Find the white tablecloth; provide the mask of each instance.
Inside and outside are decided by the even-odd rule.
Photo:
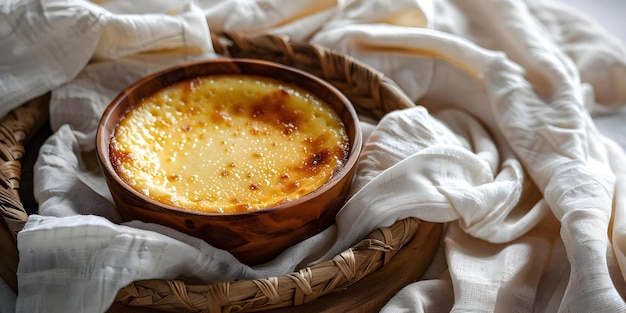
[[[585,288],[590,275],[617,275],[621,272],[614,268],[604,271],[593,268],[576,270],[576,265],[582,264],[586,266],[607,263],[603,253],[610,244],[594,231],[594,227],[604,227],[608,223],[605,210],[609,210],[611,204],[597,203],[585,203],[576,197],[587,193],[593,198],[608,200],[602,194],[602,188],[590,185],[588,180],[575,181],[580,175],[568,175],[562,171],[580,171],[589,177],[602,176],[598,178],[598,185],[609,186],[612,179],[603,174],[609,169],[619,169],[618,164],[611,164],[617,152],[611,150],[611,144],[602,142],[586,142],[571,133],[559,131],[559,127],[571,127],[596,139],[592,124],[617,143],[626,148],[625,110],[606,116],[594,115],[595,124],[585,120],[587,113],[553,110],[546,110],[545,114],[555,114],[553,121],[541,114],[534,117],[546,123],[516,125],[516,117],[526,122],[536,121],[527,117],[533,114],[527,110],[541,109],[544,104],[564,105],[558,97],[572,97],[569,101],[589,105],[584,108],[576,106],[563,106],[563,110],[588,110],[596,114],[624,104],[619,96],[625,89],[619,90],[603,89],[604,86],[611,86],[612,81],[601,84],[603,77],[593,77],[600,72],[594,68],[603,67],[582,54],[576,67],[569,63],[559,51],[551,50],[557,47],[568,51],[568,56],[581,56],[576,46],[566,46],[577,40],[567,37],[569,29],[558,29],[563,23],[585,17],[571,12],[560,19],[552,16],[556,11],[545,10],[532,11],[528,14],[498,15],[513,12],[508,10],[516,6],[506,1],[493,1],[492,6],[478,5],[474,7],[453,1],[397,1],[406,6],[407,10],[390,8],[387,1],[340,2],[341,10],[322,10],[295,21],[290,17],[299,16],[299,5],[286,5],[276,8],[271,6],[273,1],[261,2],[267,6],[257,6],[245,1],[237,1],[237,7],[228,8],[235,2],[199,1],[196,6],[181,8],[169,2],[152,1],[151,13],[168,12],[169,17],[161,17],[163,32],[171,32],[170,37],[162,36],[156,44],[159,49],[203,46],[207,28],[204,22],[205,16],[212,28],[237,29],[267,29],[277,33],[284,33],[300,40],[308,40],[353,54],[385,72],[397,81],[411,97],[433,103],[444,98],[452,102],[467,101],[467,110],[495,133],[491,139],[483,127],[463,113],[455,112],[436,113],[434,118],[423,112],[409,112],[392,116],[387,120],[388,124],[380,127],[364,159],[363,185],[381,172],[384,168],[377,168],[382,162],[376,151],[391,151],[398,152],[396,160],[388,161],[385,167],[399,163],[400,167],[412,159],[431,163],[433,167],[424,168],[425,172],[436,167],[441,160],[431,157],[444,155],[464,161],[457,164],[466,165],[455,173],[472,173],[463,179],[454,181],[454,188],[449,179],[429,195],[446,195],[450,211],[442,212],[419,211],[419,204],[411,213],[425,219],[447,222],[457,220],[462,222],[451,223],[446,238],[446,259],[450,266],[439,278],[408,286],[391,301],[385,311],[392,311],[397,308],[442,312],[454,305],[455,310],[474,309],[495,310],[514,307],[521,310],[531,307],[528,312],[551,312],[560,307],[561,311],[580,312],[585,310],[585,305],[601,310],[605,307],[620,307],[620,304],[599,301],[595,304],[577,303],[578,297],[585,299],[578,291]],[[48,73],[57,73],[44,82],[38,82],[37,70],[30,63],[20,59],[23,63],[16,66],[24,70],[13,76],[0,76],[27,79],[23,85],[30,88],[11,93],[4,90],[1,109],[5,112],[28,95],[33,96],[54,87],[52,117],[52,123],[56,130],[57,142],[48,142],[50,149],[46,152],[41,163],[46,164],[45,156],[54,155],[54,148],[61,147],[70,151],[89,151],[93,135],[85,125],[95,121],[83,121],[73,115],[75,106],[82,105],[81,101],[89,99],[95,103],[106,101],[135,79],[169,63],[183,61],[188,57],[154,55],[142,55],[139,59],[135,55],[150,49],[153,43],[148,41],[138,43],[131,40],[125,41],[123,34],[144,34],[135,38],[153,38],[150,15],[145,20],[137,19],[132,13],[147,13],[141,8],[134,8],[121,2],[111,1],[99,2],[111,12],[124,12],[130,15],[121,15],[111,19],[97,19],[99,24],[75,24],[75,33],[69,35],[64,43],[42,40],[43,51],[54,45],[54,55],[47,55],[47,62],[53,60]],[[497,194],[515,190],[515,175],[526,178],[526,173],[520,173],[522,162],[539,189],[547,195],[546,199],[538,201],[529,211],[555,215],[556,219],[536,220],[529,221],[513,214],[502,217],[512,217],[517,227],[506,228],[505,220],[474,215],[490,213],[479,209],[484,205],[499,205],[506,208],[506,197]],[[44,270],[45,262],[39,262],[33,258],[20,264],[22,290],[20,294],[22,311],[56,309],[61,311],[64,305],[79,307],[81,301],[57,296],[49,289],[73,277],[47,276],[52,283],[46,288],[40,289],[38,271],[47,275],[57,275],[54,269]],[[29,222],[28,230],[20,235],[23,242],[36,243],[38,234],[48,231],[47,227],[57,228],[61,225],[67,226],[72,223],[49,216],[68,216],[79,213],[103,215],[114,221],[117,217],[109,211],[106,200],[101,205],[88,207],[84,203],[68,205],[64,196],[50,195],[48,183],[44,180],[38,185],[39,199],[44,205],[44,214],[49,217],[35,218]],[[551,277],[550,273],[560,272],[548,270],[544,276],[531,275],[534,267],[559,265],[548,262],[549,255],[537,254],[537,249],[546,244],[543,231],[555,231],[552,223],[558,219],[564,226],[560,235],[566,244],[555,242],[551,249],[554,257],[566,257],[562,250],[559,255],[558,247],[567,250],[567,258],[581,263],[574,263],[572,279],[579,279],[567,283],[568,275],[558,275]],[[620,14],[626,7],[622,2],[607,2],[603,4],[571,0],[565,1],[585,8],[606,9],[589,12],[595,15],[597,21],[610,27],[619,35],[624,36]],[[86,23],[92,20],[90,14],[107,14],[96,6],[76,6],[84,9],[73,11],[67,10],[64,3],[48,6],[53,20],[50,24],[59,27],[59,31],[68,31],[60,22],[66,13],[73,18],[79,17]],[[527,77],[539,96],[523,94],[518,96],[534,103],[524,107],[525,111],[518,112],[518,116],[512,116],[506,110],[517,102],[507,97],[508,93],[515,94],[520,90],[527,91],[531,89],[525,80],[517,81],[519,73],[505,58],[510,58],[530,73]],[[480,15],[490,10],[499,18],[504,26],[511,19],[513,27],[523,26],[528,29],[510,28],[502,31],[514,37],[517,42],[506,42],[507,36],[499,38],[496,30],[481,28],[498,21],[474,20],[468,14]],[[541,305],[532,308],[533,303],[519,303],[515,298],[515,294],[527,296],[528,290],[515,291],[514,288],[498,285],[506,282],[526,286],[535,286],[538,296],[533,299]],[[118,70],[130,74],[121,80],[112,82],[110,77],[101,77],[98,66],[109,66],[107,60],[121,60]],[[560,167],[551,162],[541,163],[546,160],[562,162],[562,157],[568,153],[560,144],[571,144],[572,158],[587,157],[591,160],[591,168],[563,163]],[[513,146],[518,142],[523,147],[530,147],[534,141],[544,145],[554,144],[555,148],[535,147],[544,154],[533,155],[532,150],[519,149],[515,151],[522,161],[518,161],[507,148],[497,147],[503,144],[504,137]],[[391,57],[379,58],[374,52],[354,43],[363,43],[385,47],[402,47],[401,52]],[[4,285],[0,285],[0,312],[13,312],[16,298]],[[477,43],[495,51],[501,48],[507,51],[507,55],[500,54],[473,48],[458,40],[446,37],[446,33],[470,38]],[[381,143],[389,144],[384,139],[384,134],[405,135],[410,139],[408,145],[418,142],[411,151],[404,151],[407,143],[392,141],[391,147],[375,146]],[[425,46],[443,54],[439,56],[452,62],[431,63],[423,61],[420,50]],[[253,276],[276,272],[294,265],[281,262],[267,268],[243,269]],[[102,182],[86,173],[80,171],[79,178],[85,187],[98,191]],[[424,87],[419,79],[414,79],[410,72],[419,70],[434,73],[430,86]],[[10,5],[0,6],[0,13],[13,12],[36,12],[32,6],[27,8],[14,2]],[[465,92],[463,96],[446,98],[445,89],[437,93],[436,86],[443,86],[446,81],[460,84],[449,88],[457,92]],[[480,95],[472,81],[482,79],[487,81],[486,88],[490,91],[500,91],[505,94]],[[609,287],[619,289],[623,284],[623,277],[610,278],[604,277],[591,282],[604,289],[606,282],[616,281],[615,286]],[[29,46],[16,44],[11,46],[1,45],[7,55],[29,54],[28,50],[18,51]],[[423,179],[415,183],[432,186],[432,181],[441,178],[440,173],[426,173],[416,178]],[[579,206],[590,207],[597,206],[598,211],[569,211],[567,196]],[[550,31],[551,36],[545,35],[545,45],[540,45],[541,36],[537,37],[537,22]],[[14,19],[19,14],[13,14],[6,22],[18,30],[21,26],[16,21],[25,23],[29,19]],[[617,263],[613,262],[612,251],[607,254],[609,266],[617,267],[624,256],[617,255]],[[78,43],[90,43],[84,50],[63,50]],[[487,99],[495,104],[487,111],[476,102]],[[409,28],[436,28],[437,32],[421,32],[417,35]],[[550,181],[555,178],[570,177],[563,181],[569,188],[558,190],[563,186]],[[412,122],[432,122],[421,130],[414,129]],[[478,77],[466,77],[454,67],[460,63],[461,68]],[[550,8],[540,5],[534,1],[527,1],[529,9]],[[333,21],[324,25],[325,32],[311,27],[327,20]],[[617,203],[616,221],[622,221],[620,199]],[[485,174],[485,168],[494,172],[495,181],[486,181],[490,174]],[[355,219],[363,218],[346,209],[344,215]],[[585,142],[585,146],[591,147],[593,151],[579,151],[580,142]],[[37,253],[21,249],[21,255],[37,257]],[[613,225],[616,232],[609,234],[619,238],[621,229],[619,225]],[[379,23],[393,22],[394,28],[381,28]],[[430,142],[440,150],[424,152]],[[522,277],[524,273],[542,282],[531,282]],[[20,42],[28,42],[29,33],[23,33]],[[322,246],[319,251],[326,251],[331,255],[336,251]],[[47,304],[57,306],[45,308],[37,304],[40,300]],[[585,84],[580,85],[578,78],[591,83],[595,89]],[[77,60],[91,61],[87,69]],[[488,255],[503,262],[489,263]],[[557,175],[548,177],[542,173],[544,169]],[[620,186],[619,182],[613,191],[606,192],[619,194]],[[71,134],[72,142],[64,140],[63,134]],[[5,87],[16,82],[7,80],[1,81]],[[503,122],[493,121],[491,115],[501,117]],[[427,133],[433,130],[440,131],[439,137]],[[502,71],[492,71],[493,64],[500,66]],[[413,38],[416,42],[402,42],[402,38]],[[503,297],[496,301],[499,287]],[[520,260],[528,255],[532,261],[527,262]],[[105,31],[97,32],[104,24],[108,27]],[[517,7],[524,10],[528,7],[518,3]],[[93,287],[92,282],[86,281],[85,287]],[[546,202],[552,207],[552,212],[548,213]],[[500,243],[507,243],[509,248],[501,248]],[[504,267],[494,272],[493,265]],[[499,127],[503,130],[503,135],[494,130]],[[67,281],[68,286],[77,287],[75,283]],[[102,36],[96,41],[88,36]],[[144,273],[138,270],[137,277],[143,277]],[[560,291],[563,296],[550,297]],[[524,192],[525,188],[521,183],[519,192]],[[285,24],[270,25],[280,20]],[[451,166],[456,163],[447,161],[446,166]],[[560,90],[554,86],[562,85],[564,91]],[[590,245],[578,245],[582,240]],[[293,254],[306,258],[298,253],[296,248]],[[607,49],[609,55],[617,50]],[[605,48],[604,41],[597,48]],[[584,260],[595,256],[598,260]],[[575,120],[557,120],[561,117]],[[224,12],[237,12],[226,16]],[[577,92],[568,93],[570,87]],[[620,254],[618,245],[614,253]],[[567,291],[554,289],[567,287]],[[402,215],[407,213],[403,211],[394,214]],[[440,68],[426,67],[434,64]],[[618,177],[622,177],[619,172],[613,172]],[[87,210],[77,213],[77,208]],[[15,64],[5,64],[1,66],[15,66]],[[475,171],[467,170],[475,165]],[[597,30],[585,28],[592,33]],[[63,289],[54,291],[63,294]],[[441,137],[449,140],[437,141]],[[475,186],[486,186],[482,190]],[[450,287],[450,282],[454,282],[454,288]],[[530,140],[536,134],[536,141]],[[499,158],[507,161],[501,164]],[[62,181],[71,185],[68,179]],[[486,204],[480,201],[494,201]],[[340,227],[337,234],[343,234]],[[199,8],[207,8],[203,13]],[[43,166],[42,172],[49,170]],[[48,226],[50,222],[59,224]],[[493,227],[488,227],[486,223],[491,223]],[[213,274],[207,272],[205,278]],[[547,74],[544,67],[550,68]],[[511,209],[519,207],[512,204]],[[617,78],[626,78],[615,74]],[[397,125],[409,125],[404,128]],[[194,30],[187,33],[183,30]],[[179,32],[182,28],[182,37]]]

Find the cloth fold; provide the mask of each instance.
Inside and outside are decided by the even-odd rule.
[[[35,195],[40,205],[39,214],[30,216],[26,227],[17,235],[20,254],[17,312],[102,312],[111,304],[118,289],[135,280],[155,278],[188,278],[210,282],[281,275],[332,257],[378,227],[387,226],[401,218],[410,216],[447,225],[442,245],[442,266],[433,266],[427,278],[405,287],[381,311],[443,312],[478,311],[556,312],[625,311],[624,199],[626,170],[624,150],[599,132],[591,116],[626,105],[626,48],[591,21],[572,9],[551,1],[475,0],[433,0],[291,1],[287,0],[239,1],[214,0],[169,2],[153,0],[139,6],[116,0],[96,2],[50,1],[13,1],[0,5],[1,23],[8,26],[0,50],[7,57],[0,61],[0,114],[4,114],[25,100],[51,90],[50,114],[54,133],[42,147],[35,169]],[[145,75],[181,62],[215,58],[208,31],[281,34],[343,52],[377,69],[398,83],[404,92],[419,105],[413,108],[391,112],[373,124],[362,121],[371,130],[360,157],[351,196],[329,229],[290,248],[273,261],[253,268],[241,264],[226,252],[162,226],[135,221],[121,224],[95,161],[94,139],[98,121],[107,104],[127,85]]]

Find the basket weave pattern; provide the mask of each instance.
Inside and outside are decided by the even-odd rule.
[[[262,310],[267,310],[304,304],[314,300],[326,294],[343,290],[372,272],[380,268],[394,256],[402,246],[412,238],[420,223],[417,219],[409,218],[401,221],[388,228],[380,228],[358,243],[330,260],[287,275],[254,280],[217,283],[209,285],[186,285],[181,281],[148,280],[135,282],[119,291],[116,301],[133,306],[151,307],[166,311],[179,312],[183,311],[196,312],[248,312]]]
[[[413,217],[396,222],[393,226],[378,229],[352,247],[330,260],[287,275],[255,280],[196,285],[177,280],[145,280],[132,283],[118,292],[116,301],[123,304],[175,312],[251,312],[300,305],[314,300],[326,294],[343,290],[385,265],[405,244],[411,240],[422,222]],[[393,81],[374,69],[350,57],[316,45],[294,42],[282,36],[268,35],[250,37],[237,33],[212,34],[214,48],[218,53],[227,57],[263,59],[295,67],[320,77],[335,86],[351,100],[359,113],[378,119],[390,111],[412,107],[414,104]],[[47,105],[48,97],[40,97],[14,110],[0,122],[0,213],[14,237],[23,227],[28,217],[19,197],[21,167],[20,160],[24,154],[23,144],[48,118]]]
[[[44,95],[33,100],[13,110],[0,121],[0,212],[13,237],[16,238],[16,234],[21,230],[26,222],[28,216],[23,206],[19,196],[19,191],[21,179],[21,160],[25,152],[24,143],[48,120],[48,113],[47,104],[49,99],[49,95]]]

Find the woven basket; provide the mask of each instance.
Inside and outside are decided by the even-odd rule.
[[[428,229],[419,239],[432,242],[415,249],[412,262],[421,264],[417,272],[423,271],[434,255],[441,229],[429,223],[412,218],[398,221],[390,227],[378,229],[362,240],[333,259],[284,276],[263,279],[199,285],[176,280],[145,280],[132,283],[118,292],[115,306],[124,305],[120,311],[128,310],[128,306],[140,307],[140,312],[151,309],[175,312],[240,312],[263,311],[288,307],[303,308],[305,304],[331,293],[343,291],[384,266],[421,230]],[[273,35],[265,35],[249,37],[239,33],[212,35],[214,48],[220,54],[229,57],[264,59],[302,69],[327,81],[343,92],[353,103],[359,113],[378,119],[390,111],[412,107],[414,104],[393,81],[374,69],[350,57],[316,45],[294,42],[284,37]],[[24,143],[48,120],[47,95],[28,102],[14,110],[0,122],[0,211],[6,225],[13,236],[13,247],[0,247],[14,252],[15,258],[4,262],[15,274],[17,263],[15,236],[23,227],[31,210],[25,210],[20,195],[20,181],[24,174],[20,161],[24,155]],[[12,288],[16,286],[16,277],[4,277]],[[365,311],[379,309],[369,306]]]

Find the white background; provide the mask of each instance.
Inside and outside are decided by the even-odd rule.
[[[626,0],[559,0],[579,9],[593,18],[626,44]],[[599,129],[607,135],[619,143],[626,149],[626,108],[620,114],[597,118],[596,119]],[[0,280],[0,313],[10,313],[15,311],[15,294],[6,285],[4,281]]]

